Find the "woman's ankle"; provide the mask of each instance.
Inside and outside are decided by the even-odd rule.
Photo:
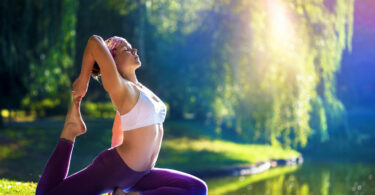
[[[76,136],[71,134],[70,132],[64,129],[63,128],[62,134],[61,132],[60,138],[63,138],[70,141],[75,142],[75,140]]]
[[[82,118],[80,111],[80,102],[73,101],[68,110],[68,112],[66,116],[64,126],[62,131],[60,137],[71,141],[74,142],[76,137],[86,132],[86,126]]]

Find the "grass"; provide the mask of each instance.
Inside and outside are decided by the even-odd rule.
[[[214,127],[205,125],[191,121],[173,121],[165,123],[164,129],[165,129],[163,144],[156,167],[170,168],[188,172],[200,170],[253,163],[270,159],[284,159],[301,155],[297,152],[292,150],[285,150],[281,148],[264,145],[245,144],[235,143],[231,141],[222,139],[222,137],[215,135]],[[0,178],[8,178],[1,180],[0,193],[9,194],[35,194],[36,181],[38,181],[50,154],[52,153],[55,147],[63,125],[63,121],[59,120],[46,120],[26,123],[14,123],[0,130]],[[96,156],[100,152],[105,149],[110,147],[111,136],[112,120],[102,119],[96,120],[86,120],[88,131],[86,134],[77,138],[72,155],[71,164],[69,175],[86,167]]]
[[[288,159],[299,156],[299,153],[293,150],[288,150],[277,147],[265,145],[243,144],[234,143],[229,141],[214,139],[212,140],[204,138],[196,139],[192,139],[186,137],[182,138],[176,138],[164,141],[159,160],[157,165],[164,167],[178,168],[185,171],[226,167],[229,166],[245,164],[249,164],[272,159]]]
[[[37,183],[29,182],[22,182],[4,179],[0,179],[0,195],[18,195],[35,194],[36,184]]]

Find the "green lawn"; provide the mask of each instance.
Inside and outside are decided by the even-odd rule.
[[[282,148],[265,145],[244,144],[240,144],[218,139],[211,140],[206,138],[192,139],[185,137],[183,138],[175,138],[164,141],[161,153],[157,165],[164,167],[174,168],[186,171],[192,170],[209,169],[237,165],[253,163],[274,159],[289,159],[300,155],[297,151],[282,149]]]
[[[240,144],[225,140],[215,135],[213,127],[205,126],[195,122],[177,121],[169,122],[165,122],[165,136],[163,142],[162,149],[159,156],[157,167],[170,168],[188,172],[191,171],[252,163],[274,158],[289,158],[293,156],[300,156],[298,152],[291,150],[285,150],[281,148],[264,145]],[[31,194],[35,193],[35,183],[28,182],[37,182],[49,157],[55,146],[63,126],[63,121],[51,120],[53,121],[41,121],[30,123],[19,123],[8,126],[0,130],[0,178],[7,178],[0,181],[0,194]],[[101,120],[87,120],[88,132],[84,135],[77,138],[74,148],[69,175],[87,166],[95,157],[100,152],[105,149],[110,147],[111,131],[112,120],[99,119]]]
[[[0,195],[18,195],[35,194],[36,184],[37,183],[29,182],[22,182],[4,179],[0,179]]]

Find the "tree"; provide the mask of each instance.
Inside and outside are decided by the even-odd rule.
[[[251,135],[250,137],[265,143],[280,144],[287,146],[306,146],[308,138],[315,132],[320,132],[323,141],[328,138],[327,125],[337,121],[345,109],[335,95],[335,74],[340,67],[340,61],[342,53],[346,46],[350,46],[352,34],[353,16],[353,1],[336,1],[332,11],[323,2],[309,1],[292,1],[268,0],[266,1],[239,1],[233,7],[241,17],[234,21],[234,30],[231,35],[233,37],[230,48],[232,58],[228,60],[231,68],[228,72],[233,75],[229,85],[225,85],[224,89],[234,96],[236,100],[227,101],[226,107],[233,108],[234,112],[231,112],[237,120],[236,127],[238,132]],[[228,98],[223,96],[218,103],[223,102]],[[311,116],[318,125],[314,124],[312,129]]]
[[[26,1],[2,1],[1,8],[1,12],[3,21],[1,24],[1,41],[2,45],[1,58],[2,67],[0,71],[3,83],[1,84],[2,91],[7,91],[6,95],[2,96],[0,108],[15,109],[20,108],[21,104],[26,108],[33,110],[38,110],[42,111],[47,107],[54,107],[58,105],[65,105],[61,99],[69,100],[70,96],[68,92],[70,86],[69,73],[74,53],[75,23],[76,1],[70,0],[60,1],[57,3],[47,3],[50,1],[39,1],[30,0]]]

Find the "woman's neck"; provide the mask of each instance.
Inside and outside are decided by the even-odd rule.
[[[124,74],[123,77],[127,80],[137,85],[141,85],[140,84],[137,79],[135,72],[135,69],[134,71],[130,72]]]

